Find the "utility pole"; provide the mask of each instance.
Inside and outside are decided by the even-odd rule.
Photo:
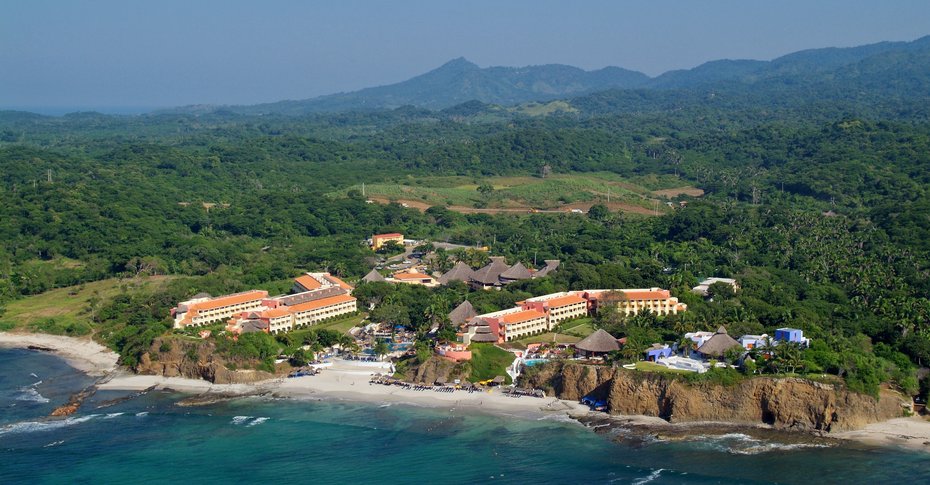
[[[52,182],[52,171],[53,170],[49,169],[47,171],[47,181],[50,185]]]
[[[365,184],[363,181],[362,186],[362,193],[363,197],[366,197],[366,193]]]
[[[609,205],[610,201],[610,187],[608,187],[607,198],[607,202]]]

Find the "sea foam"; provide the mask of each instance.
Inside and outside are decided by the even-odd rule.
[[[0,427],[0,436],[9,434],[28,433],[54,430],[86,422],[99,416],[96,414],[79,417],[73,417],[61,420],[37,421],[29,421],[14,423]]]

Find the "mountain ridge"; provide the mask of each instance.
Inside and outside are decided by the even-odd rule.
[[[525,103],[570,99],[612,90],[687,90],[723,89],[738,92],[753,90],[780,93],[786,89],[826,89],[833,97],[839,89],[828,84],[836,78],[869,89],[882,89],[880,76],[888,77],[891,84],[901,85],[903,80],[893,79],[896,68],[918,81],[902,83],[918,90],[930,85],[930,63],[924,63],[920,53],[930,51],[930,35],[911,41],[887,41],[853,47],[832,47],[801,50],[768,61],[741,59],[723,59],[710,61],[688,69],[671,70],[652,78],[637,71],[612,66],[588,71],[564,64],[549,64],[514,67],[497,66],[481,67],[463,57],[454,58],[434,69],[401,82],[301,100],[288,100],[243,106],[216,106],[196,105],[157,112],[200,114],[222,110],[245,115],[296,115],[353,111],[389,110],[408,105],[438,111],[472,101],[494,105],[513,106]],[[856,66],[871,58],[873,65]],[[905,65],[911,60],[917,60],[917,66]]]

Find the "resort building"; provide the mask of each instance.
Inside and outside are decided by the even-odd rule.
[[[326,319],[349,313],[353,313],[357,310],[356,303],[356,298],[348,294],[342,294],[314,300],[292,306],[286,307],[287,311],[293,315],[293,328],[309,326]]]
[[[693,343],[693,347],[696,349],[702,345],[714,335],[714,332],[699,331],[697,332],[691,332],[685,334],[685,338],[690,339]]]
[[[262,308],[262,301],[268,297],[268,292],[260,290],[250,290],[250,291],[214,298],[207,296],[197,295],[201,298],[195,298],[181,303],[171,310],[174,320],[174,328],[183,328],[189,326],[202,326],[226,320],[239,313]]]
[[[601,357],[609,353],[620,349],[620,343],[618,340],[603,329],[598,330],[575,344],[575,348],[582,356],[593,357]]]
[[[456,362],[471,360],[472,356],[472,352],[466,349],[467,345],[459,344],[454,344],[437,345],[436,350],[437,354],[441,356]]]
[[[461,325],[466,323],[476,316],[478,316],[472,304],[467,300],[465,300],[449,313],[448,316],[449,322],[454,325]]]
[[[236,333],[247,333],[257,331],[261,331],[274,334],[289,331],[293,329],[293,316],[285,307],[256,311],[244,312],[237,317],[233,317],[227,324],[227,330]]]
[[[677,298],[671,296],[669,290],[655,288],[645,289],[585,290],[584,295],[591,303],[592,312],[597,310],[597,308],[609,305],[615,305],[625,316],[633,316],[644,309],[661,316],[679,313],[687,309],[687,305],[679,302]]]
[[[781,342],[794,342],[806,347],[810,347],[810,339],[803,336],[803,331],[799,329],[789,328],[780,328],[775,331],[774,339],[776,343]]]
[[[733,348],[738,348],[742,350],[742,345],[738,342],[728,335],[726,329],[721,325],[714,334],[701,345],[697,348],[696,352],[706,359],[723,357],[727,351]]]
[[[520,338],[546,332],[549,328],[546,314],[536,310],[524,310],[505,315],[500,319],[501,335],[503,341],[509,341],[516,340]]]
[[[173,311],[176,329],[189,325],[202,325],[228,320],[227,330],[234,333],[246,333],[256,331],[278,333],[313,324],[323,320],[356,311],[356,298],[350,295],[353,287],[339,278],[327,273],[307,273],[295,278],[293,289],[296,293],[269,298],[266,291],[256,290],[212,299],[207,295],[200,295],[189,301],[180,303]]]
[[[467,284],[471,281],[475,272],[465,263],[460,261],[455,264],[453,268],[439,277],[438,282],[443,285],[448,285],[456,281],[460,281]]]
[[[455,273],[447,278],[444,274],[439,281],[446,285],[450,281],[466,281],[463,277],[467,276],[467,282],[477,289],[499,289],[512,282],[543,277],[556,270],[560,264],[560,260],[546,260],[544,268],[538,269],[529,268],[519,261],[513,265],[508,265],[503,257],[491,257],[489,264],[468,274],[466,270],[467,266],[463,268],[458,265],[448,273]]]
[[[385,280],[388,282],[394,283],[417,284],[429,287],[433,287],[438,285],[438,283],[432,276],[420,272],[413,268],[409,270],[395,273],[389,278]]]
[[[656,362],[662,359],[665,359],[673,355],[673,350],[668,344],[655,343],[644,351],[647,361]]]
[[[763,347],[767,345],[767,341],[771,338],[766,334],[758,335],[753,335],[747,334],[740,337],[738,341],[746,350],[750,350],[754,348]]]
[[[548,325],[549,329],[553,328],[560,323],[566,320],[587,316],[588,312],[588,301],[577,292],[562,292],[532,298],[516,303],[525,309],[533,309],[547,314],[549,320]]]
[[[696,286],[692,288],[692,292],[706,297],[709,293],[708,292],[710,286],[715,283],[722,283],[731,286],[734,291],[739,291],[739,286],[735,279],[729,278],[711,277],[703,280]]]
[[[388,233],[384,234],[376,234],[371,237],[371,246],[372,250],[376,251],[380,249],[389,242],[394,242],[402,246],[403,246],[404,242],[403,234],[397,233]]]

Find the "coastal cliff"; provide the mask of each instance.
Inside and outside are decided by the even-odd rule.
[[[898,394],[887,390],[882,391],[879,399],[849,391],[840,387],[797,378],[780,378],[758,377],[727,385],[712,383],[691,383],[668,376],[600,366],[589,366],[572,363],[551,363],[527,376],[527,385],[540,388],[562,399],[575,400],[588,395],[607,401],[609,413],[620,415],[641,415],[659,417],[673,423],[712,421],[746,424],[767,424],[780,429],[835,432],[859,429],[869,424],[902,416],[907,400]]]
[[[147,352],[143,353],[138,364],[133,370],[140,374],[201,379],[217,384],[251,383],[276,377],[272,373],[244,368],[253,366],[258,363],[248,360],[228,361],[218,355],[214,343],[207,341],[186,341],[178,339],[166,339],[160,338],[155,340]]]

